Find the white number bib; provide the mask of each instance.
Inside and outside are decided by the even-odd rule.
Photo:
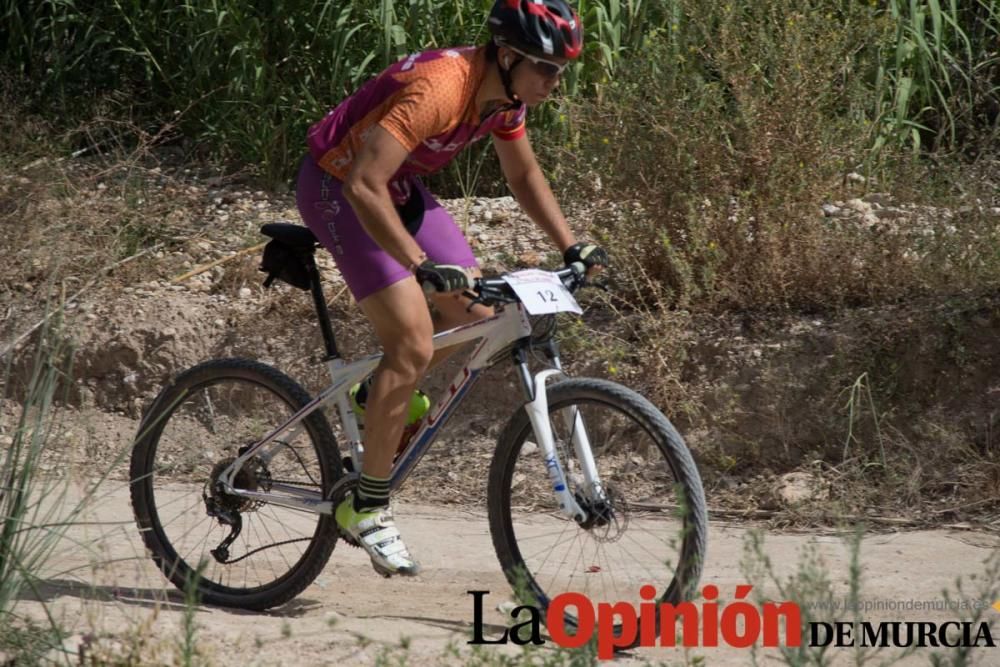
[[[521,300],[528,313],[532,315],[540,315],[561,312],[571,312],[582,315],[582,310],[573,296],[554,273],[535,269],[528,269],[509,274],[504,278]]]

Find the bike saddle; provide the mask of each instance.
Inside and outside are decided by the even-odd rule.
[[[312,231],[306,227],[289,223],[269,223],[262,226],[260,230],[262,234],[276,240],[297,250],[306,250],[311,252],[315,247],[318,242]]]

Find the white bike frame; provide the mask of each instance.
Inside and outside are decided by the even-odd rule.
[[[267,492],[236,488],[234,481],[239,470],[251,458],[256,457],[266,464],[304,428],[303,420],[314,411],[332,403],[336,406],[355,470],[361,470],[363,453],[360,430],[349,400],[349,388],[367,377],[378,364],[383,355],[377,354],[349,363],[339,358],[326,361],[332,384],[282,424],[247,449],[222,473],[219,480],[227,494],[321,514],[332,514],[334,503],[318,492],[275,482]],[[393,491],[399,488],[428,449],[441,427],[450,417],[483,371],[504,351],[531,336],[532,325],[522,303],[498,307],[494,316],[436,334],[433,339],[435,350],[478,340],[462,369],[457,373],[442,397],[435,403],[407,448],[392,469],[390,487]],[[527,398],[526,408],[561,512],[571,519],[582,521],[587,517],[567,487],[563,466],[559,457],[549,420],[546,384],[550,378],[564,375],[556,355],[553,360],[555,368],[544,370],[531,377],[524,358],[516,359]],[[572,408],[562,412],[586,483],[585,491],[593,502],[602,501],[604,494],[583,421],[578,409]]]

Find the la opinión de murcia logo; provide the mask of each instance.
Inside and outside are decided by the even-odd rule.
[[[509,615],[514,622],[498,638],[488,639],[484,637],[483,603],[490,590],[467,591],[473,598],[473,638],[467,643],[477,645],[514,643],[542,645],[546,642],[541,635],[543,621],[552,640],[562,648],[580,648],[596,638],[597,656],[601,660],[611,659],[616,649],[630,646],[708,648],[724,645],[736,648],[748,648],[755,645],[772,648],[780,646],[797,647],[802,645],[803,628],[800,605],[791,601],[765,602],[759,606],[747,600],[753,586],[736,585],[734,600],[720,606],[718,587],[710,584],[702,588],[703,602],[657,603],[655,587],[643,585],[638,592],[642,601],[637,607],[630,602],[603,602],[595,604],[582,593],[569,592],[554,596],[544,613],[533,605],[514,606]],[[870,622],[811,622],[807,624],[809,646],[926,647],[996,647],[988,622]],[[577,619],[575,627],[566,623],[566,611],[573,611]]]

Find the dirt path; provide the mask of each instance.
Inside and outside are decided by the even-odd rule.
[[[214,665],[373,664],[380,655],[404,656],[400,643],[407,642],[406,664],[440,664],[449,642],[465,651],[474,609],[468,590],[487,590],[485,622],[503,627],[506,616],[496,607],[511,597],[493,551],[484,509],[467,511],[406,504],[396,511],[403,532],[425,571],[414,580],[386,580],[374,574],[362,552],[339,544],[326,570],[298,599],[273,613],[255,614],[202,606],[195,612],[198,645]],[[143,650],[150,660],[165,659],[176,646],[183,617],[183,601],[144,555],[132,523],[127,491],[120,486],[111,490],[89,511],[88,524],[72,527],[43,572],[42,598],[50,611],[76,636],[107,633],[117,639],[119,650],[135,636],[147,636]],[[956,576],[981,573],[983,561],[1000,543],[996,536],[969,532],[923,531],[873,535],[864,540],[861,557],[866,572],[863,599],[870,601],[941,600],[941,590],[952,585]],[[841,536],[767,535],[765,547],[781,579],[794,573],[800,549],[813,543],[827,565],[836,591],[845,591],[850,557]],[[736,585],[747,583],[740,567],[746,533],[743,527],[712,523],[704,582],[718,585],[722,599],[731,599]],[[681,650],[643,649],[617,660],[622,665],[648,660],[677,664],[701,655],[709,665],[742,665],[751,661],[747,651],[704,648],[685,655]],[[871,620],[956,621],[957,613],[945,611],[870,612],[864,616]],[[38,601],[24,600],[20,611],[41,618],[44,610]],[[904,664],[928,664],[927,653],[910,657]],[[837,649],[845,660],[853,657],[850,649]],[[486,649],[516,653],[514,647]],[[981,664],[997,664],[988,655]]]

